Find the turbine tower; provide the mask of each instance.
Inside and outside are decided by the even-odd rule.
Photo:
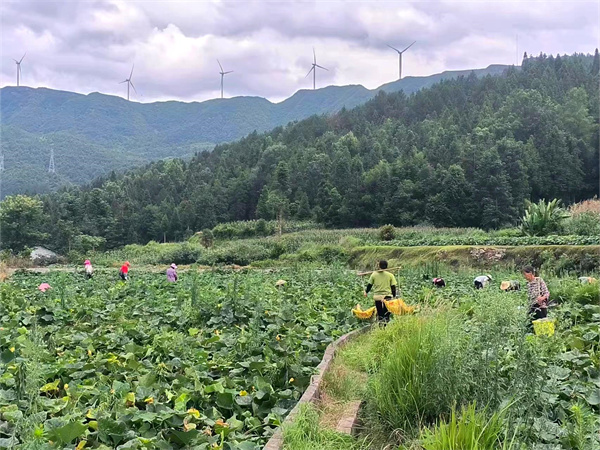
[[[54,157],[54,152],[53,148],[51,148],[50,153],[50,159],[48,168],[48,172],[53,174],[56,173]]]
[[[134,65],[132,65],[132,67],[130,75],[128,78],[118,84],[127,83],[127,98],[128,102],[130,98],[130,85],[136,93],[137,95],[137,92],[132,82],[132,76],[134,68]]]
[[[26,54],[26,52],[20,60],[12,59],[15,61],[17,68],[17,87],[20,86],[20,81],[21,67],[21,63],[24,58]]]
[[[220,68],[221,82],[221,99],[223,99],[223,93],[224,77],[225,75],[234,72],[232,71],[224,71],[224,70],[221,64],[217,58],[217,60]]]
[[[410,47],[416,43],[416,41],[415,41],[412,43],[407,47],[403,50],[401,51],[393,47],[388,44],[388,48],[389,47],[397,52],[399,56],[399,81],[402,77],[402,59],[403,53],[409,49]]]
[[[309,76],[312,71],[313,75],[313,90],[317,89],[316,88],[316,68],[318,68],[323,69],[328,71],[328,69],[317,64],[316,55],[314,47],[313,48],[313,55],[314,59],[311,68],[305,77],[305,78]]]
[[[1,153],[0,154],[0,172],[4,172],[5,168],[4,161],[4,156],[3,152]]]

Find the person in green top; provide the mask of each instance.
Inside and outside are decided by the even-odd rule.
[[[364,295],[366,297],[371,290],[373,290],[373,297],[375,301],[375,305],[377,310],[377,316],[379,321],[386,322],[390,321],[390,314],[383,300],[390,300],[394,297],[397,297],[397,282],[393,274],[386,271],[388,264],[384,259],[378,262],[380,270],[373,272],[369,279]]]

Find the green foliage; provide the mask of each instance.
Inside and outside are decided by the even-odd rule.
[[[70,189],[45,197],[46,227],[59,251],[69,246],[67,236],[81,234],[105,237],[108,248],[166,238],[173,242],[181,240],[197,231],[223,223],[261,218],[284,222],[315,217],[323,227],[378,227],[387,223],[399,227],[426,225],[496,229],[518,223],[525,199],[560,198],[565,204],[591,197],[598,192],[598,109],[592,99],[598,98],[598,85],[591,74],[592,56],[578,54],[562,58],[559,66],[548,57],[529,58],[520,70],[508,69],[503,76],[483,78],[469,76],[441,83],[412,95],[381,92],[364,105],[328,116],[316,116],[261,134],[253,133],[238,141],[219,145],[210,153],[202,151],[188,160],[160,161],[143,168],[98,180],[88,189]],[[198,127],[183,129],[178,121],[175,134],[154,134],[156,139],[178,142]],[[308,101],[320,93],[302,92],[294,96]],[[228,109],[230,102],[216,102],[216,110]],[[172,127],[172,123],[161,125],[153,115],[151,125]],[[212,109],[209,117],[218,117]],[[124,108],[137,107],[126,103]]]
[[[395,229],[393,225],[385,225],[379,228],[379,236],[380,240],[385,241],[390,241],[394,240],[396,236]]]
[[[442,420],[431,430],[425,429],[422,436],[422,446],[424,450],[460,450],[465,449],[488,450],[507,449],[511,446],[501,446],[500,440],[503,430],[503,413],[494,413],[489,416],[486,410],[476,411],[476,404],[472,403],[462,408],[459,414],[453,407],[448,421]]]
[[[365,450],[369,448],[368,443],[364,440],[360,441],[348,435],[336,432],[327,428],[323,428],[320,424],[320,416],[315,407],[309,404],[302,405],[298,414],[294,419],[293,423],[285,427],[283,432],[284,438],[283,450],[337,450],[341,449],[354,450]]]
[[[565,229],[568,234],[584,236],[600,236],[600,214],[592,211],[579,214],[578,215],[569,217],[565,222]]]
[[[207,249],[212,247],[214,243],[214,235],[211,229],[204,229],[203,231],[202,229],[201,243],[203,247]]]
[[[543,236],[555,233],[561,229],[563,221],[568,217],[568,213],[560,207],[561,201],[557,199],[547,202],[543,199],[536,203],[527,202],[527,210],[521,220],[520,228],[523,234],[529,236]]]
[[[39,89],[5,87],[0,91],[1,101],[3,149],[6,160],[6,171],[3,176],[3,189],[9,194],[27,192],[45,192],[74,184],[87,183],[99,176],[148,163],[153,160],[177,157],[186,158],[203,151],[210,151],[216,144],[233,141],[257,130],[261,132],[315,115],[323,115],[362,104],[375,96],[380,89],[369,90],[361,86],[332,86],[314,91],[301,90],[285,101],[275,104],[259,97],[237,97],[225,101],[211,100],[199,103],[163,102],[143,105],[96,93],[85,96],[76,93]],[[390,83],[380,88],[387,92],[404,91],[407,95],[445,79],[454,79],[471,71],[446,72],[426,77],[414,77]],[[500,75],[506,66],[491,66],[486,69],[476,69],[472,72],[482,77],[488,74]],[[49,147],[54,148],[57,174],[48,174]]]
[[[0,380],[0,411],[3,421],[0,439],[15,438],[20,450],[37,444],[51,448],[50,440],[64,447],[81,437],[91,449],[103,446],[113,448],[148,439],[153,447],[178,449],[218,445],[234,449],[259,449],[302,395],[327,345],[342,334],[360,325],[347,309],[360,295],[360,283],[353,273],[338,269],[315,271],[299,269],[273,273],[181,272],[179,283],[167,283],[163,274],[144,273],[132,266],[129,283],[117,282],[116,271],[109,273],[98,270],[91,281],[78,274],[54,272],[43,274],[22,273],[0,286],[0,354],[3,371]],[[43,280],[54,288],[41,294],[36,287]],[[281,278],[289,280],[284,289],[277,289],[274,282]],[[43,427],[43,433],[34,437],[35,427]]]
[[[32,247],[42,243],[49,235],[42,231],[43,217],[43,207],[42,203],[39,199],[22,195],[8,196],[0,204],[0,216],[1,246],[5,249],[11,249],[15,252],[19,252],[28,247]]]

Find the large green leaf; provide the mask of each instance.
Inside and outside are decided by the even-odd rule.
[[[48,436],[50,440],[58,442],[62,444],[69,444],[74,440],[79,437],[87,430],[88,426],[82,423],[78,422],[71,422],[59,428],[54,428],[48,431]]]

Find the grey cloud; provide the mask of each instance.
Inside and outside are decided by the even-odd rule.
[[[23,70],[23,83],[84,92],[97,91],[123,96],[124,90],[118,83],[129,73],[132,63],[137,64],[134,79],[140,94],[133,99],[144,101],[169,98],[201,100],[217,95],[219,88],[217,57],[234,73],[226,77],[226,95],[259,95],[279,100],[302,88],[310,88],[312,83],[305,75],[312,61],[312,46],[316,47],[319,64],[331,70],[317,73],[318,86],[343,83],[362,84],[372,88],[395,78],[397,58],[386,44],[401,46],[418,41],[405,60],[405,75],[424,75],[450,69],[482,67],[491,63],[513,63],[515,59],[515,34],[520,33],[520,49],[535,53],[591,52],[598,43],[598,3],[546,2],[305,2],[132,2],[107,0],[88,2],[3,2],[0,8],[0,23],[2,30],[0,85],[14,84],[14,64],[11,58],[29,51]],[[378,70],[364,70],[364,62],[374,65]]]

